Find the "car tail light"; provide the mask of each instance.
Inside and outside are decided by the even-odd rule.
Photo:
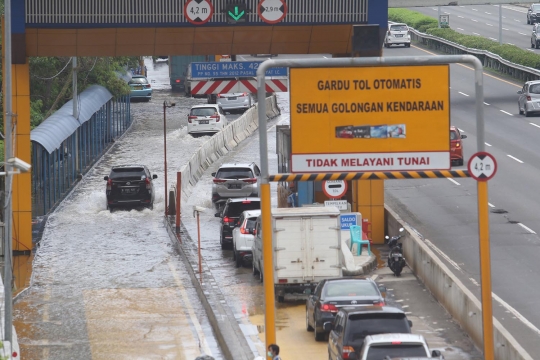
[[[152,189],[151,188],[151,184],[150,179],[146,178],[145,181],[147,191],[148,190]]]
[[[390,342],[393,344],[391,345],[400,345],[401,343],[401,341],[396,341],[398,340]]]
[[[245,92],[241,95],[245,97],[246,96],[248,96],[248,93]]]
[[[181,83],[181,79],[176,79],[175,82],[177,83]]]
[[[223,98],[226,96],[221,95],[223,94],[219,94],[218,93],[217,98]]]
[[[456,147],[460,147],[460,143],[459,142],[455,144]]]
[[[252,202],[249,200],[245,200],[241,202],[244,204],[249,204]]]
[[[197,119],[197,116],[188,116],[188,123],[192,123],[192,120]]]
[[[230,224],[234,223],[234,219],[232,218],[230,218],[226,216],[223,219],[223,221],[226,223],[232,223]]]
[[[350,354],[353,353],[354,353],[354,348],[350,346],[344,346],[342,350],[342,358],[345,359],[349,359]]]
[[[112,179],[108,179],[107,184],[106,190],[108,191],[112,190]]]
[[[255,178],[250,178],[246,179],[244,179],[241,181],[251,184],[253,184],[257,182],[257,179]]]
[[[219,122],[220,120],[220,115],[212,115],[214,116],[210,116],[210,118],[215,119],[216,122]]]
[[[249,234],[249,233],[246,229],[245,227],[241,227],[240,229],[240,233],[243,234]]]
[[[215,184],[219,184],[224,183],[228,180],[215,178],[214,177],[213,181]]]
[[[151,85],[150,84],[146,84],[145,87],[145,88],[149,89],[147,88],[151,88]]]
[[[531,101],[531,97],[529,96],[526,97],[527,101]]]
[[[375,306],[384,306],[385,304],[385,302],[383,301],[374,301],[373,304]]]
[[[320,309],[321,311],[326,312],[337,312],[338,310],[336,306],[332,304],[321,304]]]
[[[288,279],[278,279],[278,283],[287,283],[288,281]]]

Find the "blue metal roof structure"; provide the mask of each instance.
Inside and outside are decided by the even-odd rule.
[[[94,113],[95,113],[113,97],[111,93],[104,87],[99,85],[92,85],[78,95],[79,111],[78,119],[73,116],[73,100],[70,100],[51,116],[46,119],[37,127],[31,131],[30,139],[42,145],[49,153],[53,152],[86,121],[90,120]]]

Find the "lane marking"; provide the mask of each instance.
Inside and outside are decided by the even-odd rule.
[[[465,133],[466,132],[458,127],[458,130],[461,132]]]
[[[522,227],[524,229],[532,234],[536,234],[537,233],[523,224],[522,223],[518,223],[518,225]]]
[[[474,285],[479,286],[481,285],[473,278],[469,278]]]
[[[208,344],[202,328],[200,324],[193,308],[186,290],[180,277],[173,264],[169,260],[168,266],[173,276],[177,286],[183,299],[184,305],[192,322],[197,333],[199,339],[200,345],[204,353],[211,356],[212,352]]]
[[[494,26],[492,24],[486,23],[487,26]]]
[[[484,102],[485,105],[489,106],[491,104]]]
[[[508,154],[507,156],[516,161],[520,163],[524,163],[524,162],[517,158],[513,156]]]
[[[448,12],[444,11],[444,14],[451,14]]]
[[[483,74],[483,75],[497,80],[513,86],[520,89],[524,86],[522,85],[518,85],[509,81],[502,79],[490,74],[486,73]],[[434,56],[440,56],[437,54],[429,51],[414,45],[410,45],[413,47],[419,50]],[[455,64],[470,70],[474,72],[474,69],[470,67],[463,64]]]
[[[508,31],[509,29],[503,27],[502,29]]]
[[[458,92],[458,93],[467,97],[469,97],[469,95],[462,92]]]
[[[480,34],[476,33],[473,32],[474,35],[480,36]]]
[[[492,208],[494,208],[496,206],[488,202],[488,205]]]
[[[409,308],[409,305],[403,305],[402,308]]]
[[[371,278],[374,282],[378,277],[378,274],[376,274],[372,276]]]
[[[522,35],[526,36],[529,35],[521,32],[517,32]]]
[[[492,145],[486,142],[485,141],[485,145],[489,146],[490,148]]]
[[[486,14],[491,15],[491,13],[487,12],[485,12]]]
[[[461,16],[458,15],[459,18],[463,18],[465,17]]]
[[[474,22],[478,22],[478,20],[472,19],[470,19]]]
[[[459,30],[463,31],[465,30],[461,28],[457,28],[457,30]]]
[[[513,114],[503,110],[499,110],[502,112],[508,115],[513,116]]]
[[[401,299],[400,300],[396,300],[396,302],[402,302],[405,300]]]
[[[490,37],[488,38],[492,40],[494,41],[497,41],[497,39]]]
[[[460,186],[460,183],[459,183],[455,180],[452,178],[447,178],[448,180],[452,182],[456,185]]]
[[[531,122],[530,124],[536,127],[540,128],[540,125],[536,124]]]
[[[478,11],[478,10],[473,8],[472,10],[474,11]]]

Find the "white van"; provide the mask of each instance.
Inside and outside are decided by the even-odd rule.
[[[341,245],[341,233],[339,221],[340,211],[334,207],[303,207],[299,208],[272,208],[273,255],[274,265],[273,279],[277,297],[279,302],[283,302],[285,293],[301,293],[313,291],[318,282],[324,279],[342,277],[342,268],[340,259]],[[253,273],[263,280],[262,237],[262,216],[259,216],[255,226],[255,237],[252,249],[253,257]]]

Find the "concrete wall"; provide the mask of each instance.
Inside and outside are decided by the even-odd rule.
[[[385,205],[385,214],[387,234],[398,234],[400,226],[406,230],[402,239],[405,258],[409,267],[434,296],[469,335],[477,347],[483,350],[483,333],[481,303],[428,247],[415,231],[411,228],[393,211]],[[495,360],[529,360],[533,359],[501,324],[494,317],[493,322],[494,330]]]

